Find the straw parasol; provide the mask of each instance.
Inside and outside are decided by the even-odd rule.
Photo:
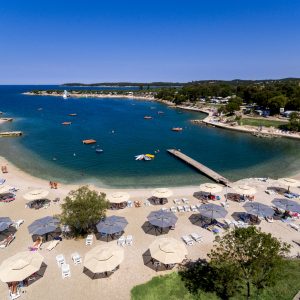
[[[7,193],[11,190],[9,189],[12,189],[12,187],[8,185],[3,185],[1,186],[0,187],[0,194]]]
[[[28,251],[24,252],[20,252],[13,256],[3,261],[0,267],[0,280],[4,282],[17,282],[22,281],[27,278],[31,275],[39,270],[43,262],[44,258],[37,252],[33,252]]]
[[[298,180],[291,178],[279,178],[277,181],[281,184],[287,186],[288,186],[288,192],[290,188],[291,187],[296,187],[300,185],[300,182]]]
[[[149,247],[149,248],[152,258],[163,263],[164,264],[170,264],[181,263],[185,258],[188,253],[188,252],[185,246],[182,242],[180,242],[173,238],[159,238],[154,241]]]
[[[116,193],[112,193],[108,195],[107,195],[106,199],[111,203],[120,203],[127,202],[129,200],[130,196],[128,193],[124,192],[114,192]]]
[[[214,193],[218,193],[222,191],[223,189],[224,188],[220,185],[213,183],[205,183],[200,185],[200,190],[204,192],[212,194]]]
[[[152,191],[152,196],[160,199],[165,198],[167,198],[173,195],[173,193],[170,189],[166,188],[157,188]]]
[[[120,265],[124,258],[124,249],[116,245],[100,245],[87,252],[84,259],[84,267],[85,267],[95,274],[98,273],[108,272],[113,270]]]
[[[239,194],[242,195],[250,195],[248,196],[256,194],[257,190],[253,187],[247,185],[243,185],[239,184],[241,185],[237,185],[232,188]]]
[[[32,200],[36,200],[43,199],[47,197],[49,193],[49,191],[47,190],[37,189],[39,190],[34,190],[29,192],[24,195],[23,194],[24,199],[31,201]]]

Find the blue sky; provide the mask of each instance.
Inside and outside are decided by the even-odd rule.
[[[151,1],[51,0],[45,1],[25,0],[12,0],[1,3],[0,10],[0,84],[25,84],[77,82],[126,81],[187,81],[203,79],[232,79],[236,78],[251,79],[293,77],[300,77],[300,0],[221,0]]]

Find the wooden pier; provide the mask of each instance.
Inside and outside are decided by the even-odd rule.
[[[21,136],[24,134],[20,131],[11,131],[9,132],[0,132],[0,137],[14,137]]]
[[[193,159],[181,152],[174,149],[168,149],[167,151],[171,154],[185,162],[193,167],[211,179],[218,183],[220,183],[226,186],[231,186],[231,182],[230,181],[206,166]]]

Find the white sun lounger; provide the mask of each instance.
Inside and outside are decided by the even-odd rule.
[[[196,204],[196,208],[199,209],[200,209],[201,205],[202,204]]]
[[[133,242],[133,236],[132,235],[128,235],[126,238],[126,245],[130,245],[131,246]]]
[[[178,204],[176,205],[180,204],[180,199],[175,199],[173,200],[174,204]]]
[[[20,225],[24,223],[24,220],[20,219],[21,220],[14,221],[13,225],[17,230],[20,226]]]
[[[117,245],[122,246],[122,247],[125,246],[126,240],[125,236],[121,236],[117,241]]]
[[[191,237],[190,237],[186,235],[187,236],[182,236],[182,240],[188,245],[190,246],[195,244],[194,243],[194,242]]]
[[[82,259],[79,253],[77,252],[73,252],[75,253],[72,253],[71,257],[75,265],[81,264],[82,263]]]
[[[182,202],[186,204],[190,203],[189,202],[189,199],[185,198],[182,198]]]
[[[56,256],[56,261],[59,267],[60,267],[66,263],[65,259],[63,254],[60,254]]]
[[[56,247],[59,242],[59,240],[55,240],[51,241],[46,249],[49,251],[50,251]]]
[[[202,242],[202,238],[199,234],[195,233],[191,233],[190,235],[192,238],[194,240],[199,243]]]
[[[197,209],[195,205],[192,205],[190,206],[192,211],[195,212],[197,212]]]
[[[151,206],[151,204],[149,200],[145,200],[144,202],[144,206]]]
[[[297,231],[299,231],[300,229],[299,225],[297,225],[293,223],[289,223],[289,226]]]
[[[189,205],[184,205],[184,211],[186,212],[190,212],[191,210]]]
[[[91,234],[87,236],[86,239],[85,244],[88,245],[92,245],[93,243],[93,235]]]
[[[62,278],[64,279],[68,277],[71,277],[70,267],[69,264],[64,264],[61,266],[62,274]]]
[[[181,206],[177,206],[178,213],[179,212],[184,212],[184,208]]]
[[[171,212],[176,213],[177,211],[176,207],[172,206],[170,209]]]

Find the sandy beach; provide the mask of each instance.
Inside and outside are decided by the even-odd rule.
[[[115,211],[108,210],[106,215],[118,215],[126,217],[129,223],[125,230],[125,235],[133,235],[133,246],[125,246],[125,258],[118,271],[108,278],[93,280],[83,273],[82,265],[75,266],[71,260],[71,253],[78,251],[82,257],[94,246],[106,243],[95,239],[92,246],[85,246],[84,240],[65,239],[55,248],[50,252],[46,250],[48,242],[43,245],[40,254],[44,256],[47,267],[44,276],[26,288],[20,299],[43,299],[47,300],[56,299],[81,299],[85,297],[91,299],[101,296],[101,299],[130,299],[130,291],[132,287],[149,280],[154,276],[165,274],[171,271],[156,272],[144,264],[143,256],[151,242],[155,240],[156,236],[144,232],[142,225],[147,221],[146,217],[151,211],[159,209],[163,206],[152,206],[138,208],[127,208]],[[0,164],[8,167],[9,174],[1,174],[2,178],[6,179],[6,183],[19,189],[16,200],[10,203],[0,203],[1,209],[1,216],[9,217],[14,220],[22,219],[25,221],[16,233],[16,239],[6,248],[0,250],[0,261],[5,259],[21,251],[25,251],[33,243],[26,227],[35,220],[44,216],[59,214],[61,205],[52,203],[48,209],[32,210],[25,207],[26,202],[22,196],[30,190],[38,188],[49,189],[49,182],[28,175],[1,157]],[[203,236],[203,242],[192,246],[188,246],[188,258],[193,260],[199,258],[204,258],[213,245],[215,234],[190,223],[189,218],[192,212],[177,213],[178,219],[175,230],[170,231],[167,235],[180,241],[181,236],[195,232]],[[292,244],[291,255],[295,255],[300,249],[291,241],[300,238],[299,233],[280,220],[270,224],[263,220],[260,225],[263,230],[271,233],[282,240]],[[267,183],[254,179],[245,179],[240,181],[249,184],[257,189],[256,200],[269,205],[275,196],[268,195],[264,192],[267,186],[276,186],[276,182],[270,179]],[[193,197],[193,193],[199,191],[198,186],[187,186],[189,187],[172,188],[173,195],[163,207],[170,208],[173,204],[173,199],[185,197],[189,199],[191,204],[196,204],[200,201]],[[57,254],[63,254],[71,267],[71,278],[62,279],[60,270],[57,265],[55,258]],[[132,200],[138,200],[142,202],[151,196],[151,189],[122,189],[129,193]],[[59,185],[59,189],[50,191],[49,199],[52,200],[58,197],[62,200],[69,191],[79,186],[73,185]],[[242,204],[229,201],[228,216],[225,218],[232,219],[231,214],[238,211],[244,211]],[[6,299],[8,294],[7,284],[0,283],[0,299]],[[94,188],[99,191],[110,192],[114,190]],[[220,195],[224,202],[225,189]],[[293,188],[294,192],[300,193],[300,188]],[[299,220],[295,220],[295,224],[300,224]],[[108,243],[115,243],[115,240]]]

